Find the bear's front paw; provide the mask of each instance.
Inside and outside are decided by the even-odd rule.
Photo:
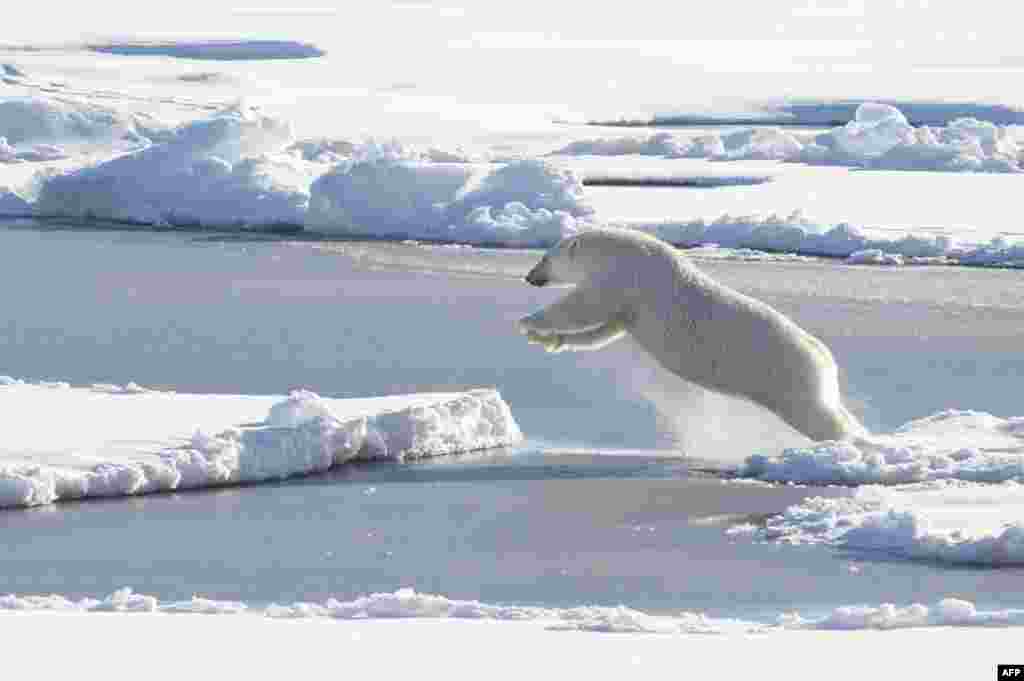
[[[547,352],[555,352],[562,347],[564,341],[563,337],[557,334],[541,334],[530,330],[525,331],[528,343],[541,345]]]

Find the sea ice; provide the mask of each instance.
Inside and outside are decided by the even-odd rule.
[[[780,455],[754,455],[747,460],[740,474],[767,481],[827,484],[892,484],[949,479],[988,482],[1012,480],[1024,481],[1024,417],[1004,419],[982,412],[949,410],[907,423],[891,435],[870,435],[843,441],[817,443],[810,447],[784,450]]]
[[[494,390],[485,390],[349,400],[325,399],[304,390],[286,397],[212,396],[187,395],[145,390],[133,384],[122,386],[99,384],[90,388],[71,388],[64,384],[24,384],[11,379],[0,382],[0,408],[6,424],[0,443],[0,507],[42,505],[66,499],[100,496],[116,496],[276,479],[324,471],[337,464],[362,459],[398,460],[434,456],[514,444],[522,437],[507,405]],[[59,413],[63,426],[57,433],[46,424]]]
[[[1013,481],[995,485],[960,481],[944,480],[891,487],[867,486],[858,488],[852,497],[812,497],[767,520],[763,526],[743,525],[727,530],[730,535],[791,544],[822,544],[854,551],[883,554],[887,557],[955,564],[994,567],[1024,564],[1024,487]]]
[[[583,631],[630,634],[644,633],[667,634],[776,634],[791,630],[835,630],[894,629],[945,626],[1024,626],[1024,610],[979,611],[973,602],[947,597],[931,607],[916,603],[903,607],[888,603],[875,606],[842,606],[822,617],[806,618],[797,613],[781,613],[771,624],[737,619],[710,617],[701,613],[683,612],[673,615],[652,615],[623,606],[580,606],[565,608],[487,604],[474,600],[458,600],[404,588],[388,593],[375,593],[348,601],[329,599],[323,603],[298,602],[287,605],[272,604],[262,609],[250,607],[245,603],[213,600],[195,596],[191,600],[162,602],[155,597],[136,593],[127,586],[102,599],[84,598],[76,601],[57,595],[0,595],[0,610],[16,611],[228,614],[235,615],[247,613],[273,619],[393,620],[398,619],[524,621],[535,621],[549,631]]]
[[[530,160],[495,166],[428,162],[381,155],[374,159],[341,163],[312,185],[308,226],[320,232],[442,240],[466,240],[478,243],[507,243],[513,245],[548,244],[576,231],[594,212],[585,199],[582,181],[573,171],[542,160]]]
[[[674,158],[703,158],[722,161],[737,160],[776,160],[821,165],[834,165],[886,170],[958,171],[1014,173],[1023,171],[1020,165],[1022,151],[1010,127],[972,118],[956,118],[945,125],[913,127],[899,108],[884,103],[864,102],[857,107],[852,121],[817,135],[774,128],[756,128],[681,137],[663,131],[645,138],[630,137],[577,140],[555,151],[551,155],[619,155],[636,154]]]
[[[149,224],[192,225],[301,225],[308,199],[307,189],[311,176],[300,160],[288,154],[275,154],[293,141],[290,124],[244,107],[236,107],[177,128],[170,140],[106,162],[44,179],[34,208],[38,214],[108,219]]]

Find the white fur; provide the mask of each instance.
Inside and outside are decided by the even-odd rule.
[[[653,237],[629,230],[605,229],[589,231],[564,240],[551,249],[526,277],[530,283],[541,286],[553,283],[577,284],[567,296],[518,322],[530,342],[539,343],[550,351],[597,349],[615,341],[627,332],[666,369],[691,382],[720,393],[741,397],[768,409],[797,430],[815,440],[840,439],[864,433],[863,427],[841,404],[837,367],[827,346],[785,316],[764,303],[713,281],[668,244]]]

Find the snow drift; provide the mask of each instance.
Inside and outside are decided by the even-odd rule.
[[[167,141],[106,162],[48,178],[43,182],[35,208],[38,214],[107,219],[148,224],[197,225],[302,224],[308,196],[309,171],[291,155],[275,154],[293,141],[290,123],[238,106],[178,128]]]
[[[61,159],[85,149],[94,149],[110,152],[123,151],[148,145],[154,138],[159,138],[167,132],[166,127],[156,120],[137,114],[130,114],[72,98],[0,97],[0,163],[47,161]]]
[[[340,164],[312,185],[308,227],[329,234],[364,235],[526,245],[545,245],[576,232],[594,212],[584,198],[582,181],[574,171],[540,160],[519,161],[501,167],[429,162],[384,156]]]
[[[817,135],[778,128],[750,129],[685,137],[663,132],[646,137],[601,138],[575,141],[551,154],[558,155],[616,155],[637,154],[678,158],[704,158],[712,160],[771,160],[857,167],[865,169],[994,172],[1021,172],[1022,150],[1010,127],[972,118],[957,118],[944,125],[914,127],[899,108],[886,104],[866,102],[858,105],[850,122]]]
[[[0,410],[5,416],[5,428],[0,437],[0,507],[32,506],[85,497],[125,495],[279,479],[322,471],[347,461],[375,459],[400,460],[441,455],[513,444],[522,437],[509,409],[495,390],[347,400],[325,399],[305,391],[293,392],[289,397],[203,396],[150,391],[136,386],[97,385],[90,388],[71,388],[62,383],[27,384],[5,377],[0,380]],[[63,428],[55,433],[50,425],[58,414]]]

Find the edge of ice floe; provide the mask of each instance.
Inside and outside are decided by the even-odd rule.
[[[257,427],[232,428],[216,434],[196,431],[188,445],[161,451],[156,460],[102,462],[87,470],[25,463],[0,465],[0,508],[38,506],[71,499],[120,496],[266,481],[323,472],[334,466],[352,461],[417,459],[512,445],[522,440],[522,434],[507,405],[495,389],[475,389],[441,401],[367,415],[338,418],[314,392],[298,391],[272,406],[264,424]],[[124,386],[96,384],[90,389],[96,392],[130,395],[148,391],[132,383]],[[0,377],[0,387],[24,384],[9,377]],[[51,383],[42,387],[67,389],[66,383]]]
[[[273,604],[261,609],[240,602],[212,600],[195,596],[190,600],[163,602],[153,596],[134,593],[131,588],[123,588],[102,599],[84,598],[76,601],[57,595],[25,596],[10,594],[0,597],[0,612],[70,612],[169,613],[252,615],[275,619],[327,618],[340,620],[411,619],[457,619],[511,621],[536,621],[552,631],[584,631],[618,633],[694,634],[767,633],[790,630],[886,630],[942,626],[977,627],[1007,627],[1024,625],[1024,610],[979,611],[972,602],[951,598],[942,599],[931,607],[917,603],[902,607],[887,603],[876,606],[842,606],[822,617],[806,618],[796,613],[782,613],[770,624],[732,619],[712,618],[700,613],[684,612],[674,615],[650,615],[628,607],[586,606],[563,608],[485,604],[474,600],[454,600],[444,596],[418,593],[409,587],[389,593],[376,593],[349,601],[330,599],[323,603],[296,602],[290,605]]]

